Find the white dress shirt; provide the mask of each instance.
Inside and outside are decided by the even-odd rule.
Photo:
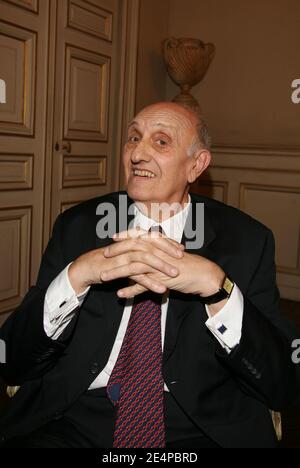
[[[75,309],[81,306],[88,292],[89,288],[81,295],[77,296],[70,283],[68,275],[68,271],[70,264],[52,281],[45,296],[44,311],[44,328],[47,335],[53,339],[57,339],[68,325],[76,313]],[[222,346],[228,353],[240,342],[242,330],[243,310],[243,297],[238,287],[235,285],[231,295],[225,306],[213,318],[210,314],[208,305],[206,311],[209,318],[206,322],[206,325]],[[98,388],[107,386],[108,381],[118,357],[126,331],[132,309],[133,299],[127,299],[122,318],[116,338],[108,361],[105,367],[91,384],[90,389]],[[189,200],[184,209],[172,217],[160,223],[163,230],[166,236],[180,243],[191,202],[189,196]],[[135,205],[135,210],[134,227],[140,226],[141,229],[148,231],[150,227],[158,223],[144,215]],[[169,300],[167,291],[162,298],[161,315],[162,345],[162,350],[164,347],[165,331]],[[166,384],[165,385],[165,391],[168,391]]]

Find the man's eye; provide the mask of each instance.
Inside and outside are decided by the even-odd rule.
[[[163,146],[167,145],[167,141],[166,141],[162,139],[158,139],[157,142],[159,146]]]
[[[137,135],[133,135],[128,137],[128,142],[137,143],[135,142],[139,141],[139,137]]]

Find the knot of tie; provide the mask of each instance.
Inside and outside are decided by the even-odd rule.
[[[164,232],[162,226],[158,224],[159,225],[154,225],[150,227],[148,232],[158,232],[162,234],[164,234]]]

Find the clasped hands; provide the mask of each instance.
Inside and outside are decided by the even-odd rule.
[[[108,282],[121,278],[127,278],[131,280],[128,287],[118,290],[118,296],[124,298],[130,298],[149,290],[162,294],[169,290],[175,290],[183,293],[196,294],[203,296],[208,296],[216,293],[219,289],[225,274],[217,264],[201,256],[188,253],[184,250],[184,246],[157,232],[149,233],[140,229],[132,229],[115,235],[113,244],[103,248],[94,250],[83,255],[73,262],[69,269],[69,279],[77,294],[81,293],[92,284]]]

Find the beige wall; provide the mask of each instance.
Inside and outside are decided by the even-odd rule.
[[[178,87],[174,85],[166,73],[161,54],[161,41],[168,36],[200,38],[206,42],[213,42],[216,46],[216,56],[203,81],[193,89],[193,93],[200,103],[210,127],[215,145],[222,145],[300,147],[300,105],[293,104],[291,100],[291,82],[300,76],[299,46],[300,36],[300,0],[190,0],[140,0],[140,24],[137,77],[136,111],[155,101],[166,99],[171,100],[178,92]]]
[[[169,0],[140,0],[140,28],[138,50],[137,83],[136,104],[136,110],[138,111],[145,106],[154,102],[165,99],[166,76],[166,72],[161,53],[161,41],[168,36]]]
[[[211,128],[214,142],[219,145],[270,145],[291,146],[300,145],[300,105],[296,105],[291,102],[291,82],[296,78],[300,78],[300,0],[171,0],[169,20],[169,35],[177,37],[189,36],[202,39],[206,42],[213,42],[216,46],[216,56],[203,82],[194,88],[194,93],[201,105]],[[171,99],[176,93],[178,88],[167,78],[167,98]]]
[[[161,40],[169,36],[199,38],[206,42],[213,42],[216,47],[216,55],[203,81],[191,91],[199,101],[210,128],[213,139],[213,161],[211,166],[194,186],[193,190],[206,194],[245,211],[272,229],[276,240],[276,258],[279,286],[283,297],[300,300],[300,105],[293,104],[291,98],[292,91],[291,84],[294,79],[300,78],[300,0],[178,0],[160,1],[141,0],[139,58],[137,80],[137,109],[160,99],[172,99],[178,92],[178,87],[173,84],[164,69],[161,51]]]

